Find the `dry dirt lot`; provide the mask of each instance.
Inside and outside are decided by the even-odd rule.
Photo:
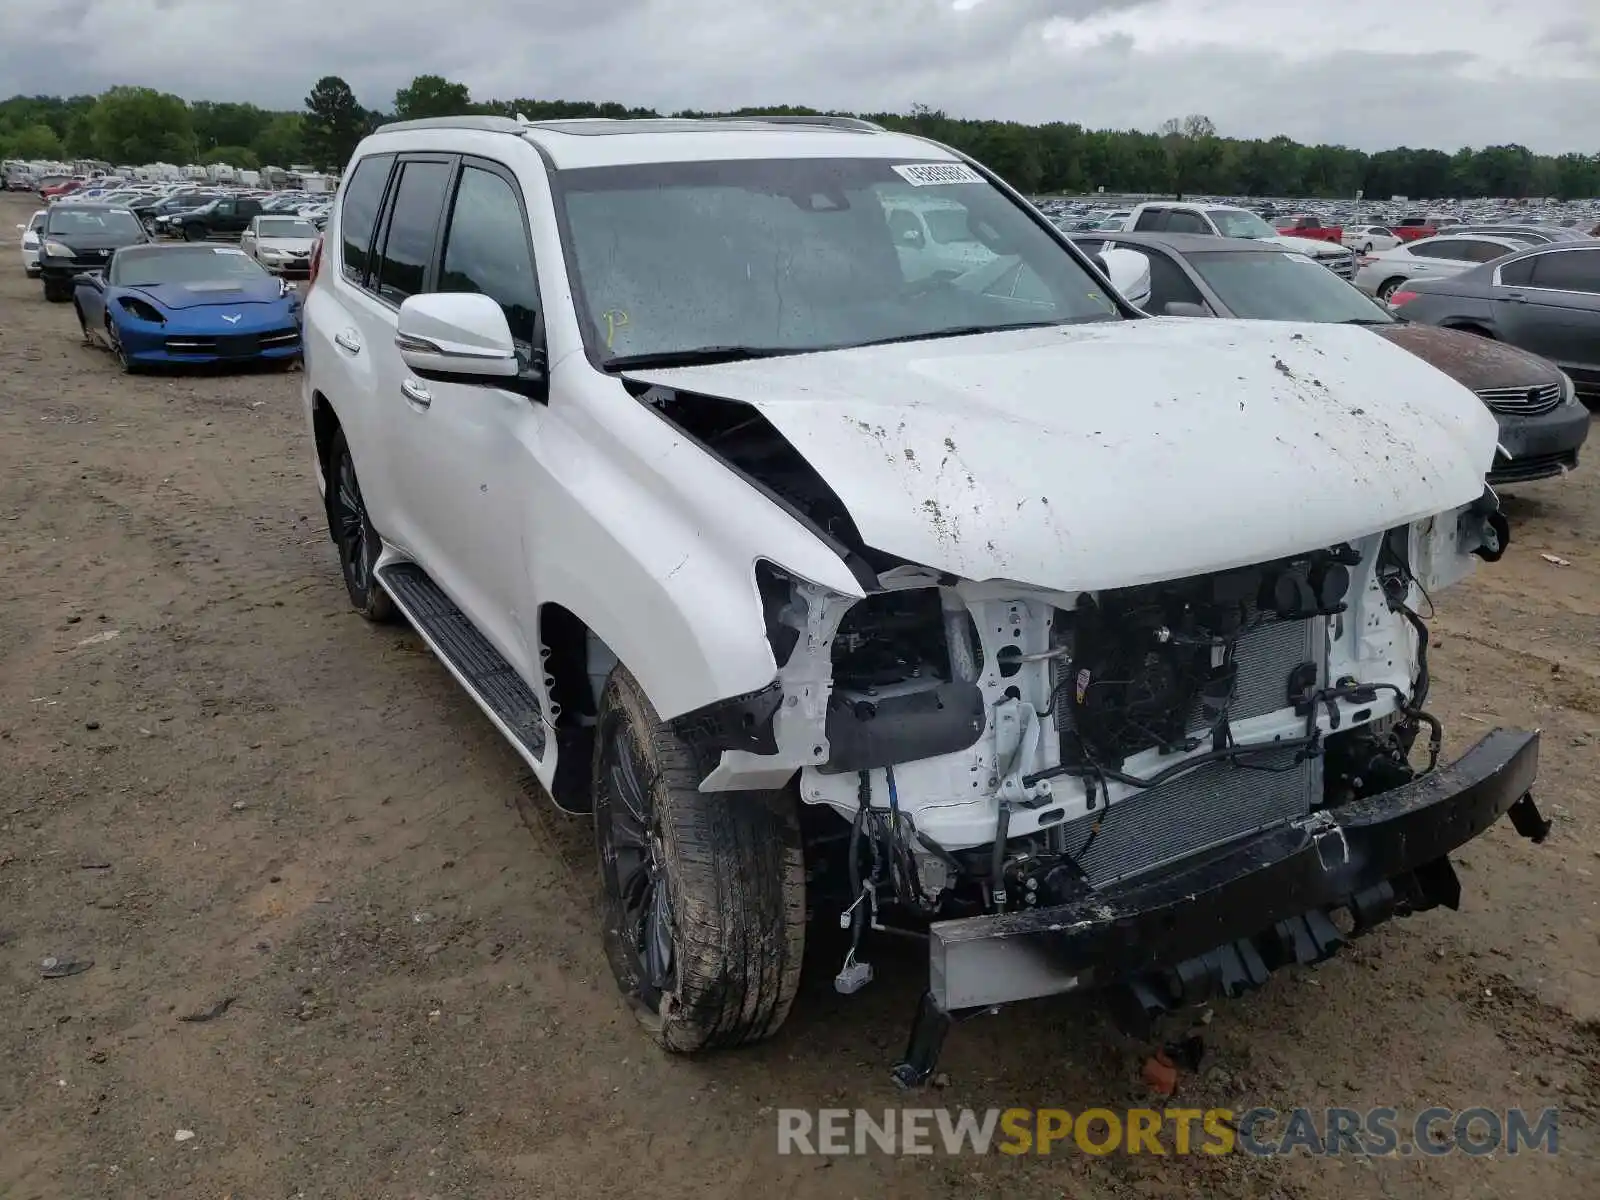
[[[651,1047],[617,999],[599,946],[590,830],[535,799],[517,759],[411,632],[369,626],[348,609],[309,473],[296,373],[123,378],[104,352],[81,347],[71,307],[45,304],[10,252],[0,262],[0,1198],[575,1197],[637,1191],[655,1197],[1261,1197],[1422,1200],[1438,1197],[1593,1198],[1600,1178],[1600,825],[1591,784],[1600,755],[1600,469],[1517,490],[1512,552],[1442,600],[1435,628],[1435,702],[1455,751],[1499,722],[1544,729],[1541,801],[1556,827],[1547,845],[1531,846],[1503,823],[1461,855],[1464,908],[1392,923],[1324,967],[1280,973],[1260,994],[1216,1007],[1200,1069],[1184,1077],[1179,1101],[1189,1106],[1562,1106],[1560,1156],[1426,1159],[1093,1158],[778,1158],[774,1108],[898,1105],[885,1069],[901,1045],[916,993],[914,954],[878,949],[880,982],[849,1001],[831,992],[832,961],[812,970],[793,1018],[771,1045],[701,1061],[669,1060]],[[1118,1034],[1092,1003],[1022,1004],[956,1030],[943,1059],[949,1086],[913,1103],[958,1106],[1117,1106],[1148,1101],[1138,1071],[1150,1047]],[[40,976],[46,956],[94,962],[65,979]],[[0,230],[28,210],[2,201]]]

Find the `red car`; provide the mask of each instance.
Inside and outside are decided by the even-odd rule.
[[[1326,225],[1316,216],[1307,214],[1294,214],[1276,218],[1273,223],[1280,234],[1342,244],[1343,227]]]
[[[83,188],[85,180],[77,178],[73,178],[41,188],[39,193],[42,198],[48,201],[73,193]]]

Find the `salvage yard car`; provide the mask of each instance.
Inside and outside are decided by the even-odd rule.
[[[291,363],[300,354],[299,296],[235,247],[211,246],[146,245],[119,250],[104,269],[85,272],[75,278],[73,301],[85,343],[103,343],[126,372],[157,365],[264,362]]]
[[[1137,206],[1124,223],[1123,231],[1184,233],[1266,241],[1303,254],[1348,281],[1355,274],[1355,255],[1332,238],[1331,242],[1279,231],[1253,212],[1231,206],[1166,202],[1151,202]]]
[[[269,272],[286,276],[303,276],[309,273],[310,256],[319,232],[310,223],[297,217],[261,215],[254,218],[240,239],[240,248]]]
[[[1407,319],[1467,331],[1524,348],[1554,361],[1575,383],[1579,396],[1592,406],[1600,409],[1600,241],[1590,240],[1538,245],[1447,278],[1413,282],[1389,298]]]
[[[1495,454],[1496,422],[1472,393],[1411,354],[1355,326],[1148,317],[1131,306],[1044,216],[983,166],[935,142],[841,117],[542,122],[465,116],[388,125],[360,143],[349,165],[305,299],[307,444],[352,607],[373,622],[404,616],[566,811],[591,811],[600,865],[603,945],[620,990],[660,1045],[683,1053],[761,1040],[781,1027],[797,992],[810,909],[850,935],[834,984],[844,994],[869,985],[875,930],[891,925],[926,939],[928,978],[896,1080],[925,1081],[955,1016],[1006,1002],[1105,986],[1150,1013],[1262,985],[1275,967],[1320,960],[1383,919],[1458,901],[1449,854],[1504,816],[1538,840],[1537,733],[1494,730],[1446,766],[1430,693],[1426,600],[1502,551],[1510,531],[1483,477]],[[908,279],[888,213],[932,200],[956,207],[988,259],[957,274]]]
[[[40,237],[38,265],[45,299],[52,302],[65,302],[72,299],[75,277],[83,271],[103,268],[115,250],[121,247],[146,243],[149,238],[140,222],[127,209],[87,204],[54,206],[49,210]]]

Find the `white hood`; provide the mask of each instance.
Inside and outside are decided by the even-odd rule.
[[[1260,239],[1282,246],[1286,249],[1313,257],[1344,256],[1349,250],[1339,242],[1325,241],[1288,235],[1278,235],[1273,237]]]
[[[1356,326],[1151,318],[888,345],[717,365],[627,372],[644,382],[748,403],[759,410],[819,472],[843,501],[867,545],[972,580],[996,578],[1063,590],[1127,586],[1270,560],[1362,536],[1458,507],[1479,498],[1496,447],[1497,423],[1473,393],[1410,353]]]

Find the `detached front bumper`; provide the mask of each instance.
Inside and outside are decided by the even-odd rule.
[[[1510,812],[1517,831],[1540,842],[1548,829],[1530,799],[1538,763],[1539,733],[1495,730],[1452,764],[1401,787],[1258,835],[1152,878],[1135,879],[1068,904],[1009,914],[936,922],[930,928],[930,1000],[944,1014],[1122,982],[1130,983],[1147,1011],[1196,1000],[1218,991],[1231,995],[1259,986],[1277,966],[1325,959],[1345,941],[1332,916],[1345,909],[1357,934],[1393,915],[1459,902],[1459,889],[1446,856]]]

